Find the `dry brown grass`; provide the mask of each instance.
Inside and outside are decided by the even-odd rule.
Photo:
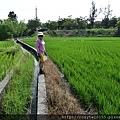
[[[86,113],[81,107],[79,103],[68,90],[64,89],[64,87],[60,87],[61,85],[60,86],[61,82],[63,84],[59,74],[58,75],[58,70],[54,64],[50,59],[47,59],[44,64],[44,68],[46,84],[47,96],[48,107],[49,111],[48,109],[49,114],[86,114]]]

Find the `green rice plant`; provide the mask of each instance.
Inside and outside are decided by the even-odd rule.
[[[0,52],[0,69],[1,67],[0,72],[0,80],[2,80],[5,76],[6,74],[10,72],[11,69],[12,71],[13,66],[18,62],[22,54],[22,52],[20,51],[22,51],[19,45],[14,44],[14,42],[12,41],[5,41],[1,43],[0,41],[1,49],[4,49],[4,51]]]
[[[0,48],[5,48],[14,46],[15,43],[11,40],[7,40],[5,41],[0,41]]]
[[[119,114],[120,112],[120,91],[119,93],[120,87],[120,60],[119,62],[120,56],[120,38],[108,37],[65,37],[67,38],[53,37],[46,37],[45,39],[44,37],[46,44],[46,50],[49,56],[59,68],[65,75],[65,76],[68,80],[71,86],[77,94],[82,101],[89,107],[94,106],[99,114]],[[35,43],[33,43],[31,38],[30,43],[34,45],[35,47]]]
[[[18,65],[14,68],[14,72],[12,76],[11,80],[8,85],[6,89],[5,90],[3,99],[2,108],[6,115],[7,114],[25,114],[27,111],[29,104],[30,106],[31,92],[31,86],[33,78],[34,62],[33,57],[27,53],[22,53],[24,54],[24,58],[23,56],[19,64],[20,65]]]
[[[74,81],[72,84],[72,86],[78,94],[82,96],[83,100],[88,105],[91,100],[97,105],[98,113],[103,113],[107,114],[109,113],[118,114],[119,112],[119,102],[116,103],[116,100],[120,101],[119,100],[119,94],[115,88],[120,89],[119,84],[119,83],[115,82],[120,80],[116,76],[119,70],[117,66],[119,66],[119,61],[115,61],[120,59],[118,57],[114,57],[116,54],[119,55],[118,52],[120,50],[118,46],[116,50],[116,45],[119,46],[119,41],[114,42],[112,41],[113,39],[108,42],[106,42],[108,39],[103,40],[103,38],[102,38],[102,42],[97,40],[99,38],[96,38],[96,42],[93,37],[93,40],[85,41],[75,41],[75,43],[71,41],[71,42],[66,40],[66,41],[61,43],[62,39],[61,41],[57,40],[53,42],[53,45],[51,41],[46,44],[48,44],[47,48],[50,56],[57,64],[60,68],[61,70],[64,69],[64,73],[68,75],[64,75],[69,79],[69,83],[73,77]],[[66,65],[64,65],[65,69],[61,64],[66,60],[65,64],[72,67],[68,71]],[[71,62],[74,61],[70,58],[72,58],[77,62]],[[75,86],[77,83],[80,87]],[[74,70],[78,74],[73,73]],[[116,107],[117,106],[116,112],[114,108],[115,107]],[[61,53],[63,53],[63,57],[62,58]],[[107,106],[111,105],[111,108]],[[106,102],[110,104],[107,105]],[[112,108],[113,106],[113,110],[112,112]],[[110,80],[114,79],[113,80],[113,81]],[[59,49],[58,51],[56,50]],[[114,87],[111,86],[113,85]],[[82,92],[77,92],[80,91]]]

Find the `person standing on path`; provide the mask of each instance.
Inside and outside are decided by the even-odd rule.
[[[44,60],[44,55],[47,55],[45,49],[45,43],[43,39],[44,35],[43,36],[43,32],[38,32],[38,37],[36,41],[37,54],[39,61],[39,69],[40,67],[39,72],[40,74],[44,74],[43,68]]]

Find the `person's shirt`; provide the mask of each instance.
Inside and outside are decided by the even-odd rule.
[[[44,54],[45,50],[45,44],[44,40],[37,39],[36,42],[36,44],[37,52],[41,54]]]

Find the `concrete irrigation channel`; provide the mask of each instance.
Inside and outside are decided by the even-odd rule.
[[[34,59],[35,66],[34,75],[34,79],[32,91],[32,101],[31,99],[32,104],[31,102],[30,114],[34,116],[33,118],[34,120],[37,119],[37,115],[44,115],[48,114],[48,109],[46,99],[46,91],[45,78],[44,74],[39,75],[38,73],[39,67],[37,55],[37,53],[36,49],[23,42],[19,40],[17,40],[16,43],[20,44],[24,50],[26,50],[32,54],[35,58]],[[0,101],[2,97],[2,94],[6,85],[7,85],[12,75],[13,71],[9,71],[11,72],[0,82]]]
[[[46,99],[46,91],[45,78],[44,74],[39,75],[38,72],[39,66],[38,64],[37,51],[36,49],[27,44],[26,44],[19,40],[15,41],[20,44],[23,48],[32,54],[35,58],[34,61],[35,59],[35,65],[34,78],[33,93],[32,99],[31,110],[31,114],[36,115],[44,115],[48,113],[48,109]]]

